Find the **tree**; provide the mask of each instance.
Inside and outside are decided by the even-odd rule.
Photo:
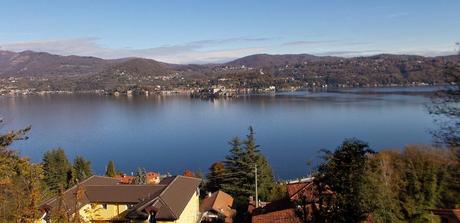
[[[109,177],[115,177],[116,173],[114,163],[112,160],[109,160],[106,170],[106,171],[105,175]]]
[[[44,179],[46,184],[53,193],[57,193],[61,187],[65,189],[69,187],[70,183],[72,168],[63,149],[59,148],[49,151],[47,151],[44,155],[42,163],[43,163],[44,173],[45,177]]]
[[[218,191],[218,190],[222,189],[222,185],[225,179],[225,167],[223,163],[221,162],[216,162],[211,165],[211,166],[209,170],[210,171],[207,176],[208,183],[207,181],[206,187],[207,191],[212,192]]]
[[[43,186],[42,181],[43,177],[43,173],[41,165],[30,163],[29,159],[20,157],[16,151],[12,151],[9,147],[14,141],[27,139],[26,134],[30,131],[30,127],[16,131],[12,131],[4,135],[0,135],[0,222],[31,222],[39,217],[38,206],[43,197]],[[0,125],[2,122],[0,119]]]
[[[183,176],[192,177],[196,177],[194,178],[198,177],[195,175],[197,174],[192,171],[187,169],[185,171],[184,169]]]
[[[319,192],[318,196],[319,200],[319,210],[315,213],[317,219],[323,222],[359,222],[365,220],[374,209],[372,202],[365,190],[366,179],[365,178],[366,163],[368,159],[368,154],[373,153],[368,144],[356,139],[347,139],[333,152],[329,151],[325,151],[325,162],[319,166],[314,180]],[[323,193],[330,189],[335,194]]]
[[[74,160],[73,166],[72,169],[72,183],[75,183],[73,184],[80,182],[85,179],[91,176],[92,176],[91,163],[89,160],[87,160],[80,156],[76,156],[76,157]]]
[[[231,147],[229,152],[230,154],[226,156],[224,162],[225,174],[225,178],[222,187],[224,191],[230,194],[235,197],[243,194],[242,188],[239,186],[243,184],[243,176],[245,175],[243,167],[243,160],[244,153],[241,147],[241,142],[239,138],[235,137],[228,143]]]
[[[230,143],[232,147],[229,154],[224,162],[226,171],[226,178],[222,186],[224,190],[234,196],[240,196],[248,198],[250,196],[255,196],[255,167],[257,164],[258,176],[258,190],[260,199],[267,200],[270,195],[270,191],[274,184],[271,168],[266,159],[261,153],[259,147],[261,147],[255,143],[255,134],[252,127],[249,127],[249,133],[242,145],[238,138],[234,138]],[[241,146],[245,146],[242,149]]]
[[[134,176],[135,176],[134,181],[133,179],[133,184],[147,184],[147,175],[146,170],[142,168],[138,168]]]
[[[460,204],[460,200],[458,159],[450,150],[433,148],[426,146],[407,146],[401,151],[382,151],[369,157],[366,168],[364,189],[373,193],[364,193],[375,208],[372,214],[373,219],[376,223],[397,222],[431,222],[432,215],[429,210],[437,208],[454,208]]]
[[[454,208],[455,204],[460,202],[457,190],[457,197],[451,197],[453,191],[449,191],[449,181],[451,172],[448,170],[455,165],[450,151],[418,146],[410,146],[405,148],[401,155],[403,159],[402,172],[403,181],[402,192],[399,196],[402,205],[401,209],[406,219],[410,222],[426,222],[430,221],[430,217],[429,209],[438,208]],[[455,201],[449,200],[453,198],[458,200]]]
[[[262,200],[268,200],[270,196],[270,192],[274,185],[274,181],[271,169],[266,159],[260,151],[260,146],[256,144],[255,138],[255,134],[252,127],[250,127],[249,132],[242,144],[237,136],[229,143],[231,147],[229,156],[228,154],[224,160],[225,174],[225,179],[221,185],[223,190],[233,196],[235,199],[234,203],[237,210],[238,216],[235,217],[239,221],[244,221],[248,219],[247,210],[248,200],[250,196],[255,197],[255,166],[257,165],[258,184],[259,198]]]

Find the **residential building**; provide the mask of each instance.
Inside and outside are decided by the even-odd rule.
[[[231,223],[233,222],[233,218],[237,210],[232,209],[233,201],[234,200],[232,196],[224,192],[219,190],[219,191],[212,193],[208,194],[208,196],[201,201],[200,208],[200,212],[202,213],[201,222],[204,223],[220,222]]]
[[[293,182],[286,183],[287,190],[286,197],[280,200],[272,202],[256,208],[252,210],[252,223],[301,223],[302,221],[300,216],[298,215],[299,211],[303,211],[307,213],[312,213],[312,206],[313,203],[301,208],[298,204],[299,199],[305,198],[308,200],[314,201],[314,189],[315,187],[312,178],[308,178]],[[307,219],[311,221],[311,216],[307,214]]]
[[[165,223],[169,222],[180,223],[194,223],[198,222],[200,218],[199,207],[199,191],[198,187],[201,182],[201,179],[182,176],[168,177],[163,179],[157,184],[133,185],[135,184],[120,184],[119,180],[109,177],[93,176],[66,191],[60,196],[51,199],[43,203],[40,208],[44,213],[41,222],[47,222],[54,213],[63,213],[74,218],[79,218],[84,222],[150,222]]]

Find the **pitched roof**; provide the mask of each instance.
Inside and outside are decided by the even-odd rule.
[[[198,187],[201,182],[201,179],[191,177],[181,176],[175,176],[166,178],[160,181],[159,185],[169,185],[157,196],[151,196],[140,202],[136,205],[127,213],[127,217],[133,219],[140,217],[145,216],[145,210],[152,208],[156,213],[156,220],[174,220],[178,219],[188,203],[193,194],[197,192]]]
[[[301,223],[300,219],[297,216],[294,208],[290,208],[288,209],[284,209],[266,213],[253,216],[252,217],[252,223]]]
[[[79,187],[83,192],[79,201],[80,205],[78,208],[86,204],[93,203],[114,203],[135,204],[134,207],[126,211],[123,215],[129,218],[144,218],[147,216],[146,209],[151,208],[156,212],[156,218],[159,220],[175,220],[179,218],[191,198],[196,191],[202,179],[182,176],[170,177],[166,178],[156,185],[149,184],[143,185],[133,185],[119,184],[117,179],[107,177],[93,176],[82,182],[77,186],[71,188],[63,193],[63,200],[56,197],[44,202],[41,206],[41,209],[50,210],[58,207],[61,200],[65,205],[65,210],[70,213],[75,213],[76,193]]]
[[[457,220],[459,223],[460,221],[460,209],[432,209],[431,211],[436,215],[448,217],[450,217]]]
[[[211,210],[219,213],[225,216],[226,217],[230,217],[234,214],[234,210],[231,208],[233,204],[233,197],[232,197],[228,194],[224,192],[219,190],[219,191],[213,193],[209,196],[202,200],[201,204],[200,205],[200,212],[203,213],[207,211],[211,211]]]
[[[163,190],[166,186],[164,185],[115,185],[101,186],[86,186],[84,189],[85,194],[90,202],[99,203],[137,203],[141,201],[146,197],[151,196],[158,196]]]
[[[104,186],[113,185],[117,185],[119,181],[116,179],[109,177],[101,176],[97,176],[93,175],[79,183],[79,185],[76,185],[63,192],[61,199],[57,196],[47,200],[40,205],[40,209],[44,210],[48,210],[53,209],[58,207],[60,202],[65,206],[66,211],[73,213],[75,208],[76,200],[75,200],[78,187],[85,187],[91,185],[97,185]],[[84,204],[89,202],[87,196],[83,195],[80,199],[80,203]]]

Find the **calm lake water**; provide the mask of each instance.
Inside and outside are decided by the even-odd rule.
[[[103,173],[108,160],[115,160],[116,168],[129,173],[140,167],[164,173],[180,174],[186,169],[206,171],[212,162],[223,159],[229,148],[227,142],[234,136],[244,137],[249,126],[254,126],[257,141],[273,167],[275,176],[284,179],[306,175],[308,169],[306,164],[308,160],[318,161],[319,149],[335,149],[345,138],[356,137],[369,143],[373,149],[378,150],[385,148],[400,148],[408,144],[428,144],[433,141],[429,131],[435,128],[432,117],[428,114],[426,106],[431,100],[427,97],[419,94],[432,88],[413,88],[415,89],[351,90],[340,92],[321,92],[315,93],[301,92],[251,96],[232,99],[205,100],[191,99],[185,96],[146,96],[125,97],[82,95],[64,95],[0,97],[0,115],[4,117],[6,123],[1,132],[32,125],[28,140],[16,143],[12,145],[34,161],[40,161],[44,151],[58,147],[64,148],[70,159],[79,154],[91,160],[96,173]]]

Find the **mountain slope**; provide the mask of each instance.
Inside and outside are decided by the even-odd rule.
[[[69,56],[62,56],[41,52],[26,51],[18,53],[6,51],[0,51],[0,76],[37,76],[44,75],[42,76],[55,75],[80,75],[95,74],[102,71],[112,64],[111,61],[93,57]]]
[[[257,55],[252,55],[237,59],[230,62],[223,64],[230,66],[241,66],[243,65],[247,67],[265,67],[280,66],[296,64],[301,64],[306,61],[316,61],[330,59],[334,57],[321,57],[308,54],[287,54],[279,55],[259,54],[255,54]]]

